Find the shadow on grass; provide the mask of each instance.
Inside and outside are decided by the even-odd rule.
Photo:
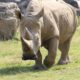
[[[29,66],[30,67],[18,66],[16,67],[15,65],[14,67],[2,68],[0,70],[0,76],[1,76],[14,75],[22,73],[28,73],[41,72],[37,70],[35,70],[33,69],[31,65],[31,67]]]

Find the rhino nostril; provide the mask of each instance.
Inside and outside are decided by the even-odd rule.
[[[34,60],[38,59],[37,55],[34,55],[34,58],[33,56]]]
[[[23,55],[22,60],[36,60],[37,58],[37,56],[35,55]]]

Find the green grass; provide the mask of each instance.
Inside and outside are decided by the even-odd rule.
[[[49,69],[44,71],[37,71],[32,69],[33,64],[34,66],[34,61],[22,61],[21,56],[22,58],[22,52],[20,38],[19,40],[15,40],[15,39],[7,41],[1,42],[0,43],[0,80],[80,80],[80,27],[78,27],[73,39],[72,40],[71,47],[69,53],[71,61],[72,62],[67,65],[56,65]],[[41,48],[41,52],[43,53],[43,59],[47,53],[47,51],[43,48]],[[60,56],[60,52],[58,52],[56,60],[56,62],[58,61]]]

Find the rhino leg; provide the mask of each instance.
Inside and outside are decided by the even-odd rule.
[[[48,46],[47,50],[48,48],[48,54],[45,59],[44,62],[44,64],[47,68],[52,67],[55,62],[55,60],[57,52],[59,41],[59,39],[57,38],[53,38],[49,40]]]
[[[43,70],[47,68],[42,64],[42,56],[40,51],[38,51],[37,55],[37,59],[35,61],[35,66],[32,68],[38,70]]]
[[[61,57],[58,63],[59,64],[65,64],[69,63],[69,58],[68,54],[70,46],[71,39],[68,40],[63,44],[60,45],[59,48],[61,52]]]

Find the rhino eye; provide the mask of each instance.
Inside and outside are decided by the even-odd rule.
[[[25,8],[28,6],[26,5],[22,6]]]
[[[32,28],[30,27],[27,29],[32,30]]]
[[[35,37],[38,37],[38,33],[37,34],[36,32]]]

